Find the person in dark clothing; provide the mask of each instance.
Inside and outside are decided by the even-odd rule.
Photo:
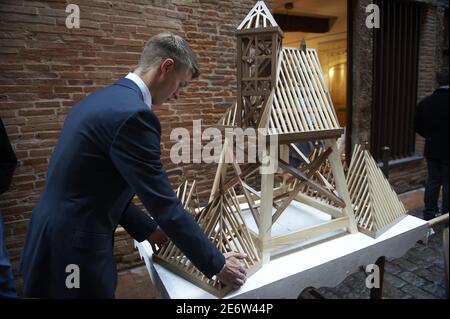
[[[426,159],[428,172],[428,176],[426,184],[424,197],[425,207],[423,214],[424,220],[429,220],[435,217],[439,212],[438,201],[441,185],[443,189],[441,213],[448,213],[449,209],[448,203],[449,197],[448,189],[449,183],[449,127],[448,123],[449,109],[449,77],[448,68],[437,74],[437,78],[439,86],[432,94],[421,101],[417,107],[415,117],[415,131],[420,135],[425,138],[425,146],[424,155]]]
[[[1,118],[0,119],[0,195],[4,193],[9,189],[11,182],[13,173],[17,164],[17,160],[9,140]],[[6,249],[3,228],[3,222],[2,213],[0,209],[0,298],[15,298],[17,297],[13,275],[10,261]]]

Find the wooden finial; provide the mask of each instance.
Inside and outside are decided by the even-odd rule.
[[[362,150],[368,150],[370,149],[369,142],[367,141],[363,141],[361,145]]]
[[[300,50],[302,51],[306,51],[306,41],[304,37],[302,37],[300,44]]]

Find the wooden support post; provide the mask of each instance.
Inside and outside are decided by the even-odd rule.
[[[343,209],[345,215],[349,216],[349,227],[348,231],[351,233],[355,233],[358,231],[355,220],[351,201],[347,186],[346,179],[343,168],[340,156],[335,138],[330,140],[325,140],[325,145],[332,148],[332,152],[329,156],[329,161],[335,181],[336,185],[336,189],[340,197],[344,201],[346,205]]]
[[[279,155],[282,160],[288,163],[289,163],[289,145],[284,145],[286,144],[278,146],[280,147],[280,151]]]
[[[290,162],[289,159],[289,145],[283,144],[284,145],[279,145],[279,155],[282,160],[288,163]],[[281,186],[283,190],[283,192],[286,192],[288,187],[287,181],[287,177],[286,174],[283,178],[282,184]]]
[[[386,146],[385,146],[381,148],[382,153],[383,163],[382,170],[385,177],[388,178],[389,176],[389,162],[390,152],[390,148]]]
[[[383,284],[384,272],[385,260],[385,256],[382,256],[378,258],[375,264],[379,267],[379,273],[380,277],[379,279],[380,283],[379,284],[379,288],[371,288],[370,293],[370,299],[382,299],[382,292]]]
[[[269,173],[263,171],[262,173],[266,173],[268,174],[262,174],[261,179],[261,203],[259,225],[259,233],[258,238],[259,238],[261,258],[263,265],[270,261],[270,251],[268,245],[271,238],[272,216],[272,206],[274,186],[274,172]],[[263,163],[268,165],[273,165],[273,161],[276,160],[273,156],[273,154],[268,154],[264,160],[263,158]]]
[[[218,165],[218,167],[216,171],[215,179],[214,180],[212,189],[208,203],[209,201],[210,203],[213,199],[217,190],[218,190],[220,180],[225,178],[225,174],[227,169],[227,164],[225,161],[226,157],[225,155],[227,151],[229,140],[226,136],[225,138]]]

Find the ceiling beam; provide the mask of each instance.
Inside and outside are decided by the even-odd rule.
[[[331,22],[336,18],[332,17],[315,17],[296,15],[291,15],[275,13],[274,17],[283,32],[297,32],[320,33],[325,33],[330,31],[331,26]]]

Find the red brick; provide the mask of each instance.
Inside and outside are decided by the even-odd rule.
[[[14,184],[16,184],[29,181],[33,181],[37,178],[35,176],[31,175],[23,175],[19,176],[14,176],[13,181]]]
[[[62,87],[54,87],[55,94],[56,93],[70,93],[81,92],[83,91],[83,87],[79,86],[64,86]]]
[[[3,21],[8,21],[16,23],[20,22],[22,23],[39,24],[50,25],[54,25],[56,22],[55,18],[42,16],[34,15],[18,14],[10,13],[12,14],[6,13],[8,14],[2,13],[1,17]]]
[[[13,118],[9,117],[7,118],[5,118],[2,120],[5,126],[14,125],[20,125],[25,124],[25,118],[23,117],[17,117]]]
[[[47,124],[42,124],[26,125],[22,126],[21,129],[22,132],[34,132],[38,131],[41,132],[48,131],[52,131],[59,130],[61,127],[61,125],[57,123],[45,123]]]
[[[53,109],[27,109],[23,110],[20,110],[19,113],[22,116],[29,116],[46,115],[53,115],[55,114],[55,110]]]
[[[44,132],[42,131],[37,133],[36,137],[40,139],[57,139],[59,136],[59,131],[57,132]],[[43,146],[42,143],[41,146]]]
[[[37,9],[33,7],[25,6],[18,6],[14,5],[0,4],[0,12],[12,13],[16,13],[27,14],[36,15],[37,13]]]
[[[56,108],[60,106],[60,102],[56,101],[46,101],[42,102],[35,102],[34,105],[38,108]]]
[[[34,189],[34,184],[32,183],[25,183],[17,185],[16,184],[15,188],[22,191],[26,191]],[[28,164],[31,165],[32,165],[32,163]],[[24,165],[26,165],[25,163]]]
[[[137,65],[143,45],[150,37],[162,31],[171,30],[182,35],[191,34],[188,40],[199,53],[203,77],[192,83],[176,104],[167,105],[156,111],[161,118],[163,130],[164,163],[173,166],[168,157],[170,128],[184,125],[192,126],[192,120],[200,116],[209,122],[215,112],[213,104],[230,103],[223,98],[235,95],[234,29],[254,3],[250,0],[223,2],[219,10],[217,5],[178,2],[149,4],[147,0],[132,0],[125,2],[78,0],[74,2],[80,6],[81,29],[66,29],[65,24],[65,1],[15,1],[9,0],[0,4],[0,71],[2,75],[0,83],[0,116],[7,121],[7,129],[20,161],[15,173],[17,188],[2,196],[0,206],[5,202],[12,235],[7,234],[7,242],[14,240],[13,263],[17,262],[16,254],[22,242],[30,213],[44,184],[50,156],[56,143],[65,116],[75,103],[92,91],[113,83]],[[133,240],[127,235],[120,238],[122,248],[119,266],[128,265],[139,259],[131,244]],[[207,192],[214,175],[215,166],[188,165],[187,169],[193,172],[201,170],[203,182],[200,191]],[[208,89],[211,79],[224,86],[215,91]],[[172,183],[179,183],[181,178],[171,178]],[[201,10],[202,5],[207,6],[207,10]]]

